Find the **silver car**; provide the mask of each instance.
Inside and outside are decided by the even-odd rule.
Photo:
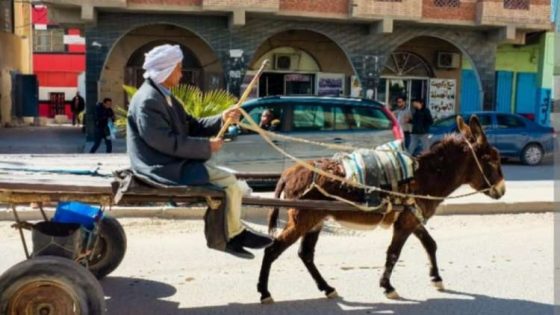
[[[347,98],[321,97],[267,97],[248,101],[243,107],[258,124],[263,113],[272,114],[272,124],[265,124],[265,128],[281,134],[324,143],[349,145],[357,147],[370,148],[397,139],[402,139],[402,132],[394,116],[380,103],[370,100]],[[256,133],[241,129],[238,134],[231,132],[226,138],[226,143],[220,152],[213,157],[213,162],[227,167],[239,172],[253,172],[280,173],[287,167],[293,164],[293,161],[278,152]],[[289,153],[301,159],[315,159],[323,157],[330,157],[337,151],[318,146],[289,141],[274,140],[274,143]]]

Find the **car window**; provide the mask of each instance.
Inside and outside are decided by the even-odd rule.
[[[333,130],[333,119],[332,115],[328,106],[315,105],[308,105],[298,104],[293,106],[293,112],[292,131],[318,131]]]
[[[483,128],[487,128],[492,125],[492,119],[490,115],[481,115],[477,116],[481,125]]]
[[[333,107],[334,125],[334,129],[337,130],[347,130],[351,129],[350,122],[350,118],[348,114],[346,114],[343,108],[339,106],[335,106],[337,107]]]
[[[382,110],[372,107],[364,107],[360,106],[358,107],[352,107],[351,110],[353,120],[351,123],[351,127],[354,129],[378,129],[383,130],[392,128],[392,122],[385,114]]]
[[[501,114],[503,115],[497,115],[497,128],[505,129],[506,128],[521,128],[525,127],[525,124],[522,119],[513,115],[505,115]]]
[[[271,123],[267,124],[266,129],[270,131],[280,131],[282,127],[281,121],[283,121],[285,109],[285,106],[281,104],[272,104],[270,105],[261,105],[253,107],[246,109],[248,113],[255,122],[260,125],[261,123],[261,118],[264,111],[267,110],[272,113]],[[243,133],[254,133],[244,129]],[[242,123],[247,123],[243,117],[241,120]]]

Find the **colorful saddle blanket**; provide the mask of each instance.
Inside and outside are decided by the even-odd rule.
[[[359,149],[351,153],[337,153],[332,159],[340,161],[344,168],[347,179],[369,186],[381,187],[385,189],[397,190],[399,184],[410,181],[414,177],[414,173],[417,168],[417,164],[416,160],[412,158],[404,148],[401,140],[396,140],[379,146],[374,149]],[[378,192],[373,191],[366,194],[366,201],[370,204],[378,204],[381,202]]]

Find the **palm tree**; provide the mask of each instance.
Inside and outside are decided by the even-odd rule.
[[[188,85],[180,85],[171,89],[171,91],[174,96],[182,105],[186,112],[190,115],[196,118],[206,117],[216,115],[222,112],[237,102],[237,98],[224,90],[212,90],[204,93],[199,87]],[[127,109],[123,106],[115,106],[115,112],[116,120],[115,124],[119,131],[124,133],[126,129],[126,123]],[[127,94],[129,101],[133,96],[137,91],[137,88],[132,86],[123,85],[123,88]]]

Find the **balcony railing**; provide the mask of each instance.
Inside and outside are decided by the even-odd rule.
[[[512,24],[517,26],[521,26],[525,28],[550,28],[551,24],[549,19],[550,15],[550,1],[536,0],[482,0],[477,3],[477,19],[479,24],[486,25],[507,25]]]
[[[353,0],[351,10],[352,17],[359,18],[384,18],[386,17],[401,20],[417,20],[421,18],[422,12],[422,0]]]

